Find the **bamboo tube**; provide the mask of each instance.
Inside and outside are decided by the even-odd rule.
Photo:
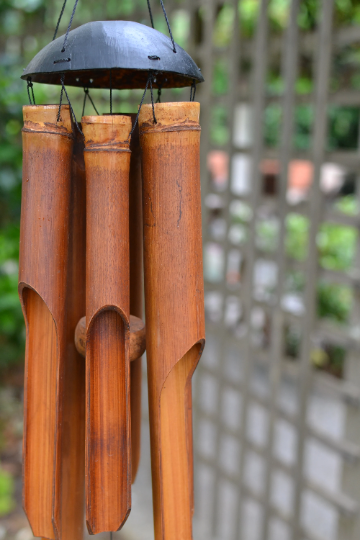
[[[131,138],[130,148],[131,152],[129,194],[130,244],[130,313],[142,320],[143,314],[143,243],[142,194],[141,162],[139,136],[139,131],[137,126]],[[140,460],[141,428],[141,398],[142,376],[142,361],[141,357],[131,363],[131,440],[132,462],[132,483],[134,483],[138,469]],[[135,122],[136,114],[130,115],[131,122]]]
[[[83,136],[74,128],[74,141],[72,161],[72,176],[70,205],[69,209],[70,221],[69,251],[67,293],[66,300],[66,361],[63,365],[63,369],[59,377],[59,392],[62,397],[62,406],[58,411],[58,422],[62,424],[62,429],[57,438],[57,454],[62,458],[56,462],[57,485],[59,485],[59,493],[54,502],[54,526],[56,533],[56,538],[64,540],[83,540],[84,518],[85,458],[85,365],[83,359],[76,349],[74,341],[74,331],[80,316],[84,313],[86,308],[85,301],[86,245],[86,185]]]
[[[83,397],[84,372],[71,339],[78,314],[84,309],[84,280],[82,275],[84,266],[81,247],[84,243],[81,226],[81,207],[71,225],[72,211],[81,195],[81,186],[75,187],[78,177],[72,179],[73,138],[69,107],[61,107],[61,121],[57,122],[58,106],[24,106],[23,153],[23,178],[19,274],[19,292],[26,324],[23,465],[23,506],[34,535],[43,538],[82,539],[83,490],[82,485],[84,478],[81,452],[84,428]],[[70,374],[73,378],[69,385],[63,384],[63,378]],[[75,227],[76,237],[69,242],[71,226]]]
[[[130,316],[129,281],[129,178],[130,154],[128,138],[131,128],[131,121],[129,117],[113,115],[84,117],[82,123],[85,140],[85,158],[87,191],[86,308],[87,337],[86,342],[86,406],[87,410],[86,433],[86,516],[88,531],[93,534],[120,529],[128,517],[131,505],[130,396],[129,320]]]
[[[199,148],[200,142],[199,103],[164,103],[155,105],[156,124],[154,124],[151,105],[143,105],[139,118],[142,155],[143,188],[144,242],[145,300],[152,468],[155,540],[188,540],[192,539],[193,479],[191,395],[191,378],[200,357],[205,341],[202,256]]]

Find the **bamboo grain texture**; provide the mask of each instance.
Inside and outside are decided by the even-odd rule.
[[[84,212],[75,210],[84,185],[77,165],[82,154],[74,140],[69,108],[62,105],[60,121],[57,121],[58,106],[24,106],[23,153],[23,178],[19,273],[19,293],[26,325],[23,464],[23,506],[35,536],[52,539],[81,539],[83,530],[84,436],[84,367],[73,343],[73,332],[80,313],[85,309],[84,281]],[[71,384],[63,384],[64,378],[71,376]]]
[[[200,148],[199,103],[164,103],[155,105],[156,124],[154,123],[151,105],[143,105],[139,117],[143,183],[144,255],[145,300],[151,446],[155,540],[190,540],[192,536],[193,490],[192,424],[191,407],[191,378],[202,352],[205,340],[201,223],[200,178],[199,152]]]
[[[130,164],[129,135],[131,128],[131,118],[124,116],[106,115],[83,117],[82,123],[85,140],[85,160],[87,195],[86,296],[86,406],[87,410],[86,435],[86,521],[90,534],[119,530],[127,519],[131,506],[131,469],[130,370],[129,345],[130,335],[129,234],[129,172]]]

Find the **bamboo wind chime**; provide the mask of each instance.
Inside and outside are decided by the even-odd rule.
[[[190,56],[174,42],[169,26],[170,38],[146,26],[131,22],[113,21],[88,23],[62,35],[39,52],[22,75],[27,80],[30,105],[24,106],[23,151],[23,180],[20,249],[19,293],[26,325],[24,441],[23,446],[23,505],[34,536],[55,540],[81,540],[83,536],[84,506],[89,534],[118,531],[124,525],[131,509],[131,485],[135,480],[140,458],[142,354],[147,351],[155,540],[192,540],[193,500],[192,415],[191,379],[202,352],[205,340],[202,259],[199,147],[200,141],[199,104],[194,101],[196,84],[204,79]],[[92,105],[88,87],[110,89],[110,114],[86,116],[77,124],[66,86],[81,86]],[[112,90],[139,88],[145,89],[137,115],[112,114]],[[61,85],[60,105],[35,105],[33,82]],[[179,103],[153,103],[153,89],[191,86],[190,101]],[[151,104],[143,104],[148,88],[151,92]],[[145,299],[146,329],[142,320]]]

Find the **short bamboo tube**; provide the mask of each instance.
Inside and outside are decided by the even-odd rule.
[[[23,467],[23,506],[34,535],[39,537],[64,540],[81,539],[83,535],[84,431],[84,365],[75,349],[72,337],[76,320],[85,307],[84,284],[84,212],[82,208],[74,210],[83,196],[84,185],[83,178],[75,166],[78,156],[78,147],[74,142],[69,106],[62,106],[58,122],[58,105],[24,107],[23,152],[23,181],[20,244],[19,289],[26,325]],[[70,384],[62,384],[67,376],[72,380]]]
[[[129,173],[130,163],[129,134],[131,130],[131,119],[125,116],[108,115],[83,117],[82,123],[85,140],[85,158],[87,191],[86,300],[86,321],[87,325],[86,352],[86,405],[87,411],[86,438],[86,519],[88,530],[92,534],[120,529],[128,517],[131,506],[131,455],[129,325],[130,314],[129,261]]]
[[[155,105],[156,125],[153,119],[152,105],[143,105],[139,118],[142,155],[144,239],[144,269],[146,324],[152,469],[155,540],[188,540],[192,539],[193,479],[191,394],[191,378],[201,354],[205,340],[201,223],[200,174],[199,158],[200,146],[199,103],[163,103]]]

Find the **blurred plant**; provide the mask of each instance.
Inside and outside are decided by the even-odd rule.
[[[350,311],[352,304],[352,293],[350,288],[346,286],[322,281],[318,284],[317,295],[317,312],[319,318],[326,318],[334,320],[335,322],[344,323],[348,321]]]
[[[309,226],[308,219],[300,214],[291,213],[287,215],[286,224],[286,249],[287,255],[295,260],[300,261],[305,259],[307,251],[308,238],[308,230]]]
[[[340,225],[333,223],[323,223],[318,234],[317,241],[319,252],[319,262],[322,267],[326,269],[340,271],[349,270],[352,265],[355,253],[356,245],[358,234],[354,228]]]
[[[0,467],[0,517],[8,514],[12,511],[15,506],[14,491],[14,481],[11,475]]]
[[[359,112],[360,112],[358,107],[343,107],[333,106],[329,108],[329,125],[328,146],[329,150],[338,149],[356,149],[358,146]]]

